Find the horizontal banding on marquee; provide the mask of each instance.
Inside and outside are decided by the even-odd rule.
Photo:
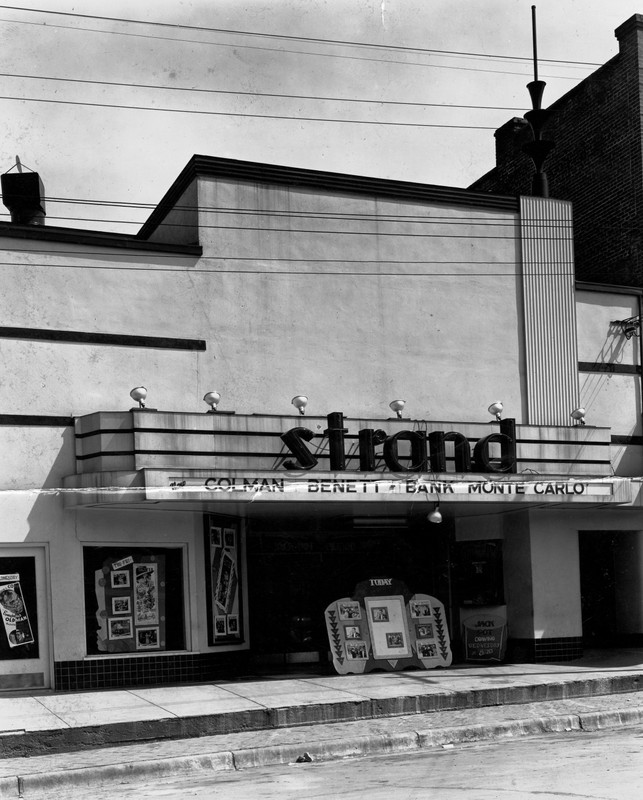
[[[420,431],[403,430],[389,436],[381,429],[361,429],[358,434],[360,471],[373,472],[376,468],[376,446],[383,445],[382,457],[388,469],[393,472],[446,472],[446,442],[453,442],[456,472],[516,473],[515,419],[500,420],[500,432],[494,432],[480,439],[474,446],[472,459],[471,446],[464,434],[454,431],[437,431],[427,434]],[[318,460],[305,444],[314,438],[314,433],[309,429],[297,426],[280,435],[295,459],[283,462],[287,470],[311,470],[318,464]],[[345,435],[348,431],[344,426],[343,412],[332,412],[327,417],[328,426],[325,431],[329,444],[330,471],[337,472],[346,470]],[[402,464],[399,455],[399,441],[408,441],[410,446],[410,464]],[[491,458],[489,449],[492,442],[500,445],[500,458]]]

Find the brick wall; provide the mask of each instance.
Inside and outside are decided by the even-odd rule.
[[[643,174],[641,144],[641,85],[638,66],[643,63],[643,16],[636,15],[617,29],[620,46],[620,53],[550,107],[551,115],[543,136],[555,141],[556,146],[545,163],[544,169],[548,176],[551,197],[572,201],[574,205],[575,257],[577,278],[583,280],[643,287]],[[532,138],[530,126],[523,120],[513,119],[496,131],[496,167],[472,185],[473,189],[513,194],[531,194],[531,182],[534,170],[531,160],[521,152],[521,145]]]

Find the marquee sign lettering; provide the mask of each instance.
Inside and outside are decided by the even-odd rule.
[[[476,442],[472,453],[469,441],[464,434],[454,431],[435,431],[430,433],[414,430],[403,430],[391,435],[380,429],[363,429],[358,432],[359,452],[359,471],[375,472],[377,458],[375,450],[378,445],[383,447],[382,456],[389,471],[420,473],[426,472],[441,473],[446,472],[446,442],[454,442],[455,472],[516,473],[516,450],[515,419],[500,420],[500,432],[491,433]],[[294,457],[283,464],[287,470],[311,470],[318,464],[318,460],[305,443],[313,441],[314,434],[309,428],[295,427],[280,435]],[[328,426],[324,433],[328,437],[330,465],[330,472],[346,471],[345,435],[349,431],[344,426],[343,412],[332,412],[327,417]],[[410,458],[402,462],[399,451],[400,441],[409,442]],[[491,458],[490,446],[493,442],[500,446],[500,458]]]

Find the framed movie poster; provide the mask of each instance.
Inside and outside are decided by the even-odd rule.
[[[33,559],[13,559],[10,564],[8,559],[0,559],[0,567],[15,566],[14,562],[20,562],[21,572],[5,572],[0,569],[0,658],[38,658],[38,652],[36,636],[35,613],[36,606],[35,595],[35,570],[32,565]]]
[[[206,515],[205,520],[204,543],[205,552],[207,611],[208,615],[208,644],[212,645],[238,643],[243,643],[243,622],[242,603],[240,522],[234,519]]]

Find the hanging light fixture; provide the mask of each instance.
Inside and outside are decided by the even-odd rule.
[[[441,523],[443,519],[442,515],[439,509],[439,502],[437,502],[434,508],[427,516],[427,520],[432,523],[437,524]]]

